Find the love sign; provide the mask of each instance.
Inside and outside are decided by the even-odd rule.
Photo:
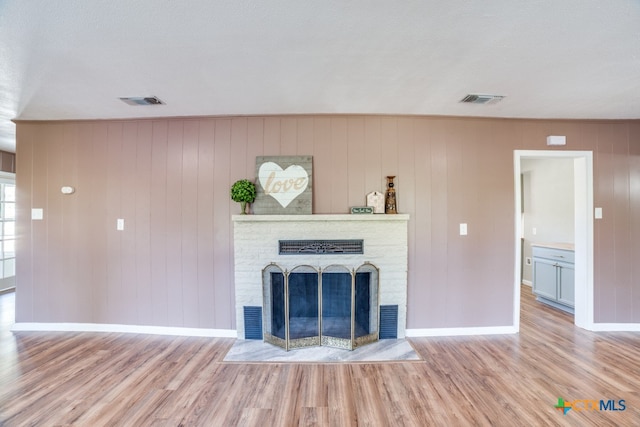
[[[291,165],[284,170],[277,164],[273,162],[265,162],[260,167],[258,173],[259,181],[266,195],[273,197],[284,209],[307,188],[309,180],[308,175],[304,168],[298,165]]]
[[[257,195],[252,207],[255,214],[312,214],[311,204],[312,196],[311,186],[312,180],[312,156],[265,156],[256,158]]]

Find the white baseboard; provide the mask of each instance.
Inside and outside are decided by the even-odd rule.
[[[79,323],[39,323],[22,322],[11,325],[11,331],[76,332],[136,333],[141,334],[204,337],[237,338],[237,330],[172,327],[107,324]],[[519,331],[513,326],[503,326],[499,327],[438,328],[412,329],[406,329],[405,337],[432,337],[455,336],[493,335],[515,334]],[[640,332],[640,323],[594,323],[586,329],[598,332],[619,331]]]
[[[126,333],[181,336],[206,337],[237,338],[237,330],[215,329],[192,328],[176,327],[152,326],[129,325],[109,324],[77,323],[38,323],[21,322],[11,325],[11,331],[45,331],[68,332],[93,332]]]
[[[490,335],[511,334],[519,333],[515,326],[500,326],[498,327],[480,327],[458,328],[438,328],[416,329],[407,329],[405,333],[406,337],[427,337],[452,336]]]
[[[523,280],[525,279],[521,280],[521,282],[522,284],[527,286],[532,287],[532,282],[528,280]]]
[[[600,332],[640,332],[640,324],[636,323],[593,323],[586,328],[591,331]]]

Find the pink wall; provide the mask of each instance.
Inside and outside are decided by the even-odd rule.
[[[15,173],[15,153],[12,153],[0,150],[0,171],[4,172]]]
[[[514,208],[513,149],[545,150],[547,134],[567,135],[568,149],[594,151],[595,206],[602,206],[606,217],[595,222],[595,322],[640,322],[640,126],[640,121],[560,121],[387,116],[283,116],[277,117],[204,118],[70,122],[18,122],[17,127],[18,243],[17,264],[17,322],[85,322],[229,329],[235,328],[231,215],[239,212],[239,205],[229,199],[229,186],[237,179],[254,177],[256,155],[314,155],[314,213],[346,213],[351,205],[363,205],[366,192],[384,189],[386,175],[396,175],[399,212],[410,214],[408,328],[505,326],[512,324],[514,261]],[[30,221],[30,208],[44,208],[44,221]],[[77,193],[66,197],[59,192],[61,185],[74,185]],[[458,236],[458,223],[468,223],[469,236]],[[125,231],[116,231],[116,218],[125,218]]]

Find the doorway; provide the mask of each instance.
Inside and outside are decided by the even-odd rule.
[[[520,307],[522,252],[521,237],[523,233],[521,216],[522,208],[521,163],[524,159],[542,160],[547,159],[572,159],[574,167],[573,177],[574,181],[574,229],[575,261],[575,308],[574,323],[581,328],[592,330],[594,315],[593,266],[593,153],[589,151],[558,151],[514,150],[515,218],[515,253],[514,308],[514,328],[519,331],[520,321]]]

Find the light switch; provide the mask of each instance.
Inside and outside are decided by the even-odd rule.
[[[465,223],[461,223],[460,226],[460,235],[467,235],[467,224]]]
[[[595,210],[594,215],[595,219],[601,219],[603,218],[602,209],[601,207],[596,207]]]
[[[31,214],[31,219],[34,220],[42,220],[43,218],[43,209],[41,208],[33,208]]]
[[[534,226],[532,229],[532,235],[536,235],[537,234],[537,230]]]
[[[120,231],[124,230],[124,219],[120,218],[118,218],[116,227],[118,231]]]

